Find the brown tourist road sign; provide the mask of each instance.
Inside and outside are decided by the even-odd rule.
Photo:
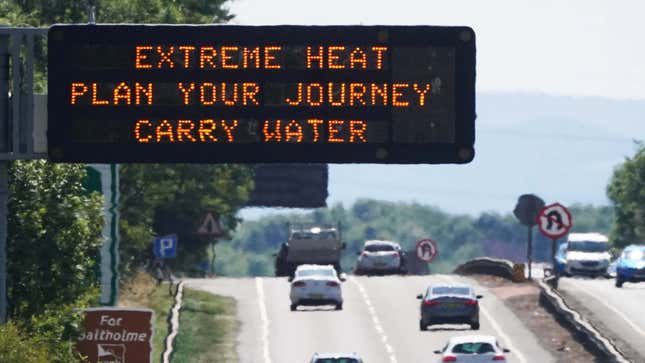
[[[154,314],[152,310],[146,309],[100,308],[85,309],[84,330],[76,345],[77,351],[87,357],[87,361],[93,363],[152,363],[153,352],[152,343]]]

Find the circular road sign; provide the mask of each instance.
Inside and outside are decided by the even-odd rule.
[[[416,254],[418,259],[425,262],[429,263],[437,256],[438,252],[436,242],[428,238],[427,239],[423,239],[417,242],[416,247]]]
[[[557,239],[567,234],[572,226],[572,218],[570,213],[565,207],[558,203],[554,203],[543,208],[540,211],[537,218],[537,223],[541,232],[546,236],[552,239]]]

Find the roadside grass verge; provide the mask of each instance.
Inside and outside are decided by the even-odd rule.
[[[168,325],[167,321],[170,310],[174,302],[173,296],[169,295],[169,288],[168,284],[157,285],[155,278],[144,272],[139,272],[135,277],[122,287],[119,302],[119,306],[123,307],[140,308],[148,308],[153,310],[155,315],[153,342],[153,362],[160,362],[162,353],[164,348],[164,341],[168,333]]]
[[[183,302],[180,314],[179,329],[174,346],[173,363],[236,363],[238,359],[236,351],[236,336],[238,325],[236,318],[236,307],[235,300],[229,297],[216,296],[205,292],[189,289],[184,289]]]

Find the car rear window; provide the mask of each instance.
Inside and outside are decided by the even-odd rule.
[[[494,353],[495,351],[494,347],[490,343],[476,342],[470,343],[464,343],[455,345],[452,350],[452,353],[459,354],[477,354]]]
[[[439,295],[470,295],[470,289],[466,287],[436,287],[432,289],[432,294]]]
[[[364,250],[370,252],[392,251],[395,251],[394,247],[390,245],[367,245],[369,246],[365,246]]]
[[[604,242],[580,241],[569,241],[568,244],[567,250],[571,251],[592,252],[605,252],[609,250],[609,244]]]
[[[297,275],[300,277],[315,276],[334,276],[334,270],[312,269],[310,270],[303,270],[297,271]]]
[[[323,359],[317,359],[316,358],[315,363],[359,363],[359,361],[353,358],[325,358]]]

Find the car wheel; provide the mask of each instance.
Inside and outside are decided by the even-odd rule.
[[[622,278],[618,277],[616,277],[615,284],[616,287],[618,288],[622,288],[624,281]]]
[[[297,306],[299,305],[296,304],[292,304],[290,305],[290,309],[291,311],[295,311],[297,310]]]
[[[341,303],[335,305],[335,310],[342,310],[343,308],[343,304]]]
[[[427,331],[428,329],[428,327],[422,319],[421,321],[420,319],[419,324],[420,331]]]
[[[472,330],[479,330],[480,328],[480,323],[478,322],[474,323],[471,323],[470,326]]]

